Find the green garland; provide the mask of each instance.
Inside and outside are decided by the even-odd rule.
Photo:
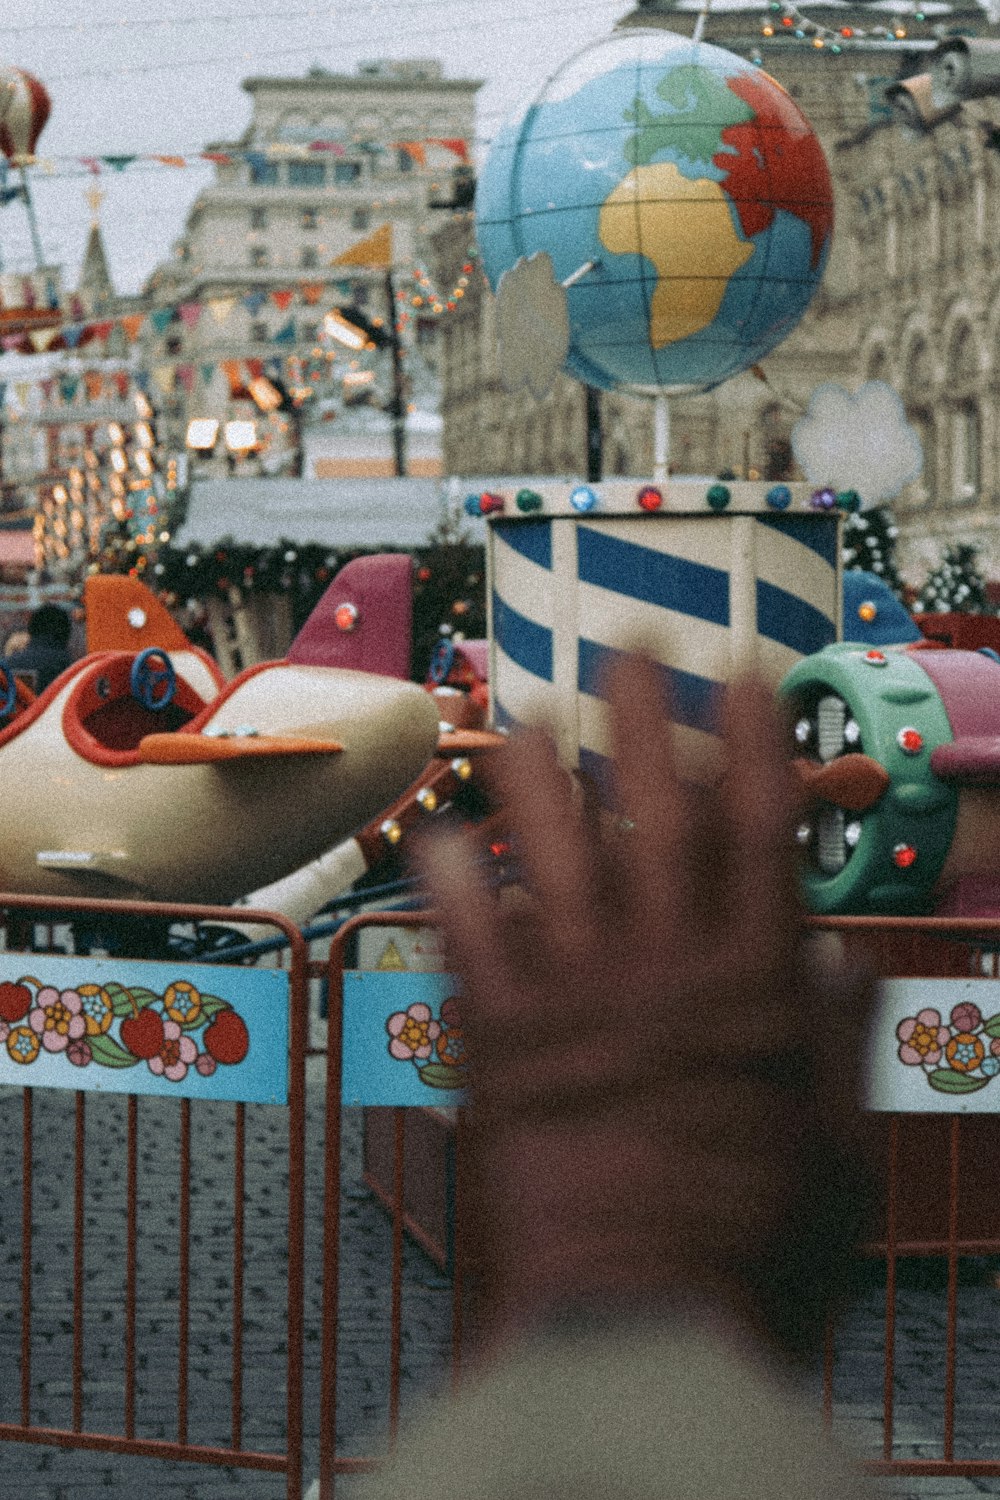
[[[996,614],[987,597],[985,581],[977,566],[978,548],[968,543],[958,543],[945,547],[940,564],[927,575],[913,607],[916,612],[935,613],[958,612],[976,614]]]
[[[268,547],[252,547],[226,538],[209,548],[164,546],[147,554],[126,534],[105,537],[105,546],[94,570],[104,572],[133,572],[159,593],[169,608],[219,597],[227,601],[234,587],[245,597],[285,595],[290,598],[294,629],[303,624],[338,571],[355,557],[402,550],[394,547],[335,549],[315,543],[303,544],[283,538]],[[422,681],[440,636],[455,633],[474,639],[486,635],[485,566],[484,546],[460,541],[434,542],[411,552],[414,565],[413,676]]]
[[[850,514],[846,518],[843,534],[843,564],[845,569],[859,569],[876,574],[905,602],[905,584],[897,568],[895,560],[895,547],[898,530],[891,512],[882,506],[868,511]]]

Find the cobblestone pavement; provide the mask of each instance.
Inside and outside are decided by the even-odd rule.
[[[232,1106],[198,1105],[192,1107],[190,1439],[224,1444],[228,1434],[231,1295]],[[390,1226],[360,1181],[360,1118],[345,1114],[343,1165],[342,1307],[338,1426],[342,1453],[377,1453],[384,1448],[388,1387]],[[286,1120],[282,1111],[248,1106],[244,1442],[280,1452],[284,1429]],[[152,1098],[140,1104],[139,1301],[137,1428],[142,1435],[172,1438],[177,1426],[177,1104]],[[85,1293],[86,1428],[121,1431],[125,1268],[124,1099],[91,1095],[86,1106],[87,1166]],[[34,1101],[36,1142],[32,1415],[34,1422],[69,1426],[71,1411],[73,1096],[39,1093]],[[281,1476],[0,1443],[0,1493],[4,1500],[95,1500],[149,1489],[168,1500],[283,1500]],[[896,1416],[897,1454],[941,1456],[945,1309],[944,1284],[907,1275],[898,1297]],[[981,1272],[959,1290],[956,1450],[961,1456],[1000,1457],[1000,1290]],[[881,1444],[884,1292],[873,1283],[846,1320],[839,1339],[835,1389],[837,1432],[856,1450],[875,1457]],[[20,1308],[21,1092],[0,1090],[4,1185],[0,1223],[0,1420],[18,1420]],[[403,1414],[419,1391],[433,1390],[444,1378],[450,1334],[450,1289],[433,1263],[408,1244],[404,1272]],[[317,1472],[323,1108],[322,1072],[310,1078],[307,1154],[306,1485]],[[1000,1481],[900,1480],[884,1489],[897,1500],[1000,1493]],[[338,1481],[338,1497],[349,1500],[354,1483]]]

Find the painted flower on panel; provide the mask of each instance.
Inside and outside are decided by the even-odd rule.
[[[71,1042],[79,1039],[86,1034],[87,1027],[81,995],[73,989],[60,992],[49,985],[39,990],[28,1018],[31,1030],[39,1037],[42,1047],[51,1052],[65,1051]]]
[[[405,1061],[416,1059],[424,1060],[431,1056],[433,1045],[441,1033],[440,1023],[433,1019],[430,1007],[421,1001],[410,1005],[405,1012],[395,1012],[386,1020],[386,1028],[390,1036],[389,1051],[394,1058]]]
[[[184,1035],[179,1024],[172,1020],[166,1020],[163,1027],[164,1039],[159,1051],[148,1060],[149,1070],[158,1076],[164,1076],[172,1082],[179,1082],[186,1076],[189,1065],[195,1062],[198,1052],[195,1042],[189,1037]]]
[[[959,1032],[948,1041],[945,1048],[945,1054],[951,1068],[959,1072],[969,1072],[979,1067],[985,1056],[985,1047],[978,1037],[968,1032]]]
[[[982,1014],[978,1007],[970,1002],[962,1002],[953,1008],[950,1014],[950,1024],[955,1031],[963,1033],[972,1033],[978,1030],[982,1022]]]
[[[900,1060],[908,1065],[936,1064],[940,1062],[943,1050],[950,1037],[950,1030],[941,1024],[941,1016],[937,1010],[926,1008],[918,1013],[916,1017],[906,1017],[897,1027],[896,1034],[901,1044],[898,1053]]]

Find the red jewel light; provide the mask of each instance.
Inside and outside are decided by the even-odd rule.
[[[917,850],[912,846],[901,842],[894,847],[892,856],[894,864],[900,869],[908,869],[914,864],[917,858]]]
[[[503,511],[504,507],[504,500],[502,496],[488,492],[484,492],[480,498],[480,510],[481,514],[486,515]]]
[[[917,754],[923,749],[924,741],[919,731],[911,727],[907,727],[900,730],[897,735],[897,742],[905,754]]]
[[[884,652],[877,650],[870,650],[865,653],[864,657],[865,663],[875,666],[885,666],[887,663],[887,658]]]
[[[353,603],[345,602],[337,606],[334,613],[334,618],[337,628],[343,632],[351,632],[357,627],[359,613],[357,608]]]
[[[502,840],[493,840],[490,845],[490,852],[495,858],[500,858],[510,854],[511,848],[510,843]]]
[[[639,492],[637,498],[640,508],[648,512],[656,511],[663,505],[663,493],[654,486],[644,486]]]

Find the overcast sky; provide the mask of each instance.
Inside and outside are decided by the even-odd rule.
[[[52,115],[37,147],[40,156],[186,152],[199,150],[207,141],[236,138],[248,122],[252,106],[239,81],[248,75],[300,76],[314,63],[335,71],[353,71],[360,59],[440,57],[447,75],[480,78],[479,152],[504,116],[578,46],[605,33],[629,6],[625,0],[354,0],[317,4],[304,0],[70,0],[8,0],[0,9],[0,60],[31,71],[47,85],[53,101]],[[91,218],[85,192],[95,181],[107,192],[100,213],[117,289],[133,291],[166,255],[183,225],[187,207],[213,171],[206,164],[183,170],[132,168],[124,173],[47,178],[35,172],[35,195],[46,257],[65,266],[68,286],[75,280]],[[0,210],[0,250],[4,269],[25,269],[33,263],[23,208],[16,202]]]

